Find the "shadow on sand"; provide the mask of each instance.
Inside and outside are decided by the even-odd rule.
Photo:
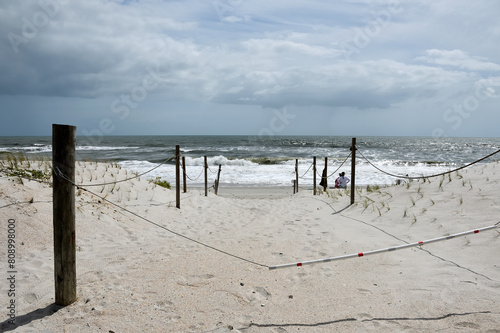
[[[33,321],[48,317],[52,315],[64,307],[57,305],[53,303],[44,308],[38,309],[26,314],[18,316],[15,319],[13,323],[11,319],[6,320],[0,324],[0,332],[5,332],[14,330],[19,327],[29,324]],[[51,331],[46,331],[47,333]]]

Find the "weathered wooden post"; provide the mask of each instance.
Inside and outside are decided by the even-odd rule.
[[[204,156],[204,169],[205,185],[205,196],[209,195],[208,194],[208,182],[207,171],[208,167],[207,160],[207,156]]]
[[[355,203],[355,174],[356,154],[356,138],[352,138],[352,143],[351,150],[352,154],[351,169],[351,205]]]
[[[180,208],[180,146],[178,145],[176,145],[176,150],[175,154],[176,158],[176,208]]]
[[[296,159],[296,163],[295,168],[296,174],[295,185],[296,189],[295,193],[298,193],[299,189],[299,184],[298,179],[299,181],[298,168],[298,159]]]
[[[314,156],[313,159],[313,195],[316,195],[316,156]]]
[[[55,303],[58,305],[66,306],[75,302],[77,298],[76,291],[76,247],[75,224],[75,190],[74,186],[75,176],[75,152],[76,130],[75,126],[53,124],[52,129],[52,134],[53,182],[53,226],[54,250]]]
[[[325,157],[325,164],[322,176],[324,191],[326,191],[328,186],[327,184],[328,170],[327,172],[328,159],[329,158]]]
[[[216,181],[215,186],[215,195],[218,195],[219,182],[220,178],[221,169],[221,165],[219,165],[219,167]]]
[[[183,177],[183,192],[185,193],[187,192],[186,177],[186,169],[185,158],[186,157],[182,156],[182,161]]]

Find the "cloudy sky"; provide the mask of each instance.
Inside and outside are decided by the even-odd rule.
[[[0,5],[0,108],[1,112],[0,135],[50,135],[52,123],[77,125],[79,135],[117,135],[154,134],[335,135],[500,136],[500,2],[487,0],[355,0],[333,1],[305,0],[39,0],[1,0]]]

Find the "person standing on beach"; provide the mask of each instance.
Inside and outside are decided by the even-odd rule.
[[[339,186],[339,188],[345,188],[347,187],[347,183],[351,181],[350,180],[349,178],[345,176],[345,172],[342,172],[338,180]]]
[[[328,185],[327,182],[327,172],[326,168],[324,168],[322,173],[322,177],[320,182],[319,185],[323,187],[326,192],[326,190]]]

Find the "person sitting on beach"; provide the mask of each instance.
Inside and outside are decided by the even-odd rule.
[[[339,173],[339,178],[338,176],[335,180],[335,188],[339,188],[340,186],[340,185],[339,181],[342,176],[342,173]]]
[[[340,175],[339,179],[338,177],[339,188],[346,188],[348,182],[349,184],[350,180],[348,177],[345,177],[345,172],[342,172]]]

